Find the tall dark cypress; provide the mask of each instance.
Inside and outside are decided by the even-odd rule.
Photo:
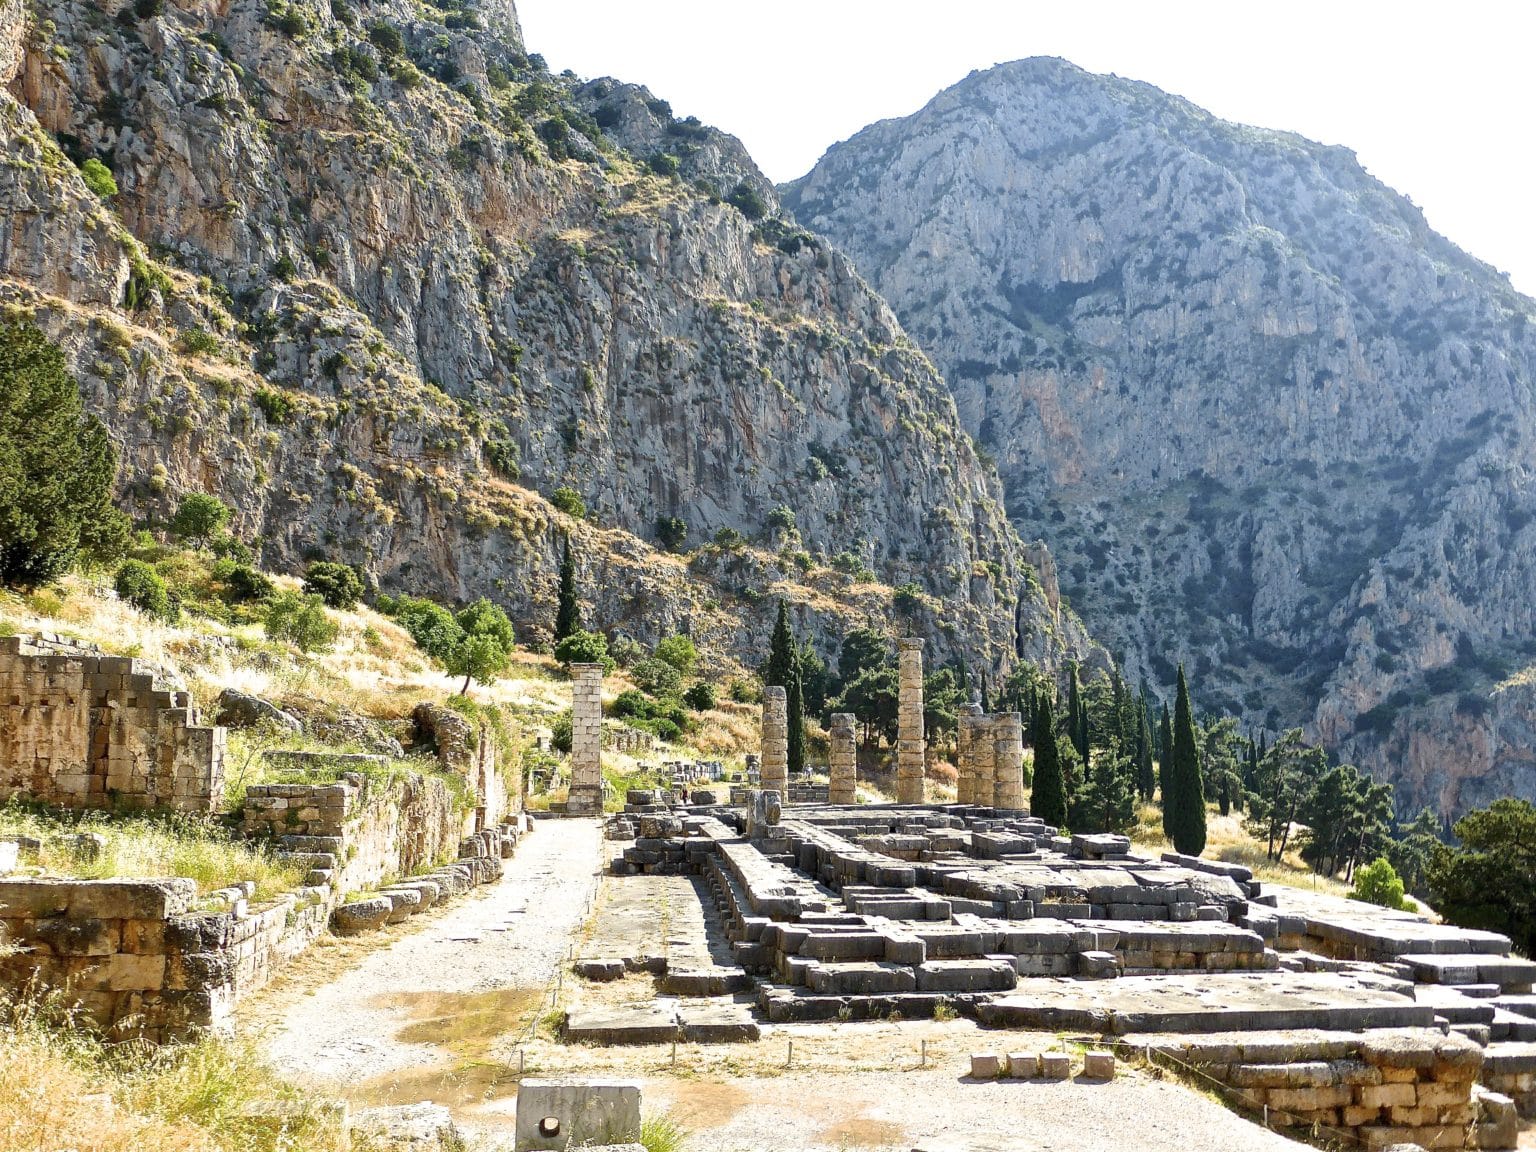
[[[763,674],[764,683],[768,686],[783,686],[787,689],[796,664],[796,649],[786,604],[781,598],[778,603],[778,611],[770,642],[770,650]]]
[[[1035,752],[1030,808],[1031,814],[1048,824],[1060,827],[1066,823],[1067,815],[1066,795],[1049,694],[1042,694],[1036,713],[1036,722],[1033,735]]]
[[[987,673],[983,672],[980,675],[980,683],[979,698],[982,712],[985,716],[991,713],[991,704],[988,683]]]
[[[1077,666],[1073,665],[1071,672],[1068,700],[1068,733],[1081,761],[1086,769],[1089,761],[1089,751],[1088,730],[1086,709],[1083,703]]]
[[[563,553],[558,575],[557,610],[553,636],[557,642],[581,630],[582,624],[575,583],[575,569],[569,535],[564,540]]]
[[[1143,801],[1151,800],[1156,784],[1153,756],[1153,739],[1150,721],[1150,703],[1143,688],[1140,698],[1135,706],[1137,722],[1135,746],[1135,765],[1137,792]]]
[[[792,776],[802,774],[805,766],[805,737],[803,683],[798,659],[793,665],[786,689],[787,701],[787,769]]]
[[[1168,768],[1173,742],[1170,714],[1166,702],[1161,706],[1161,714],[1158,733],[1158,764],[1157,783],[1166,803]]]
[[[1206,815],[1204,790],[1193,718],[1182,664],[1179,669],[1178,688],[1173,724],[1173,751],[1165,778],[1164,827],[1177,852],[1198,857],[1203,852],[1206,842]]]

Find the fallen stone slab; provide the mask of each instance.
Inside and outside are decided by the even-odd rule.
[[[680,1037],[676,1002],[660,1000],[633,1003],[612,1007],[568,1009],[563,1036],[568,1043],[587,1043],[610,1046],[667,1043]]]
[[[460,1152],[465,1146],[463,1134],[455,1125],[447,1107],[424,1102],[413,1105],[365,1109],[352,1115],[350,1128],[355,1140],[369,1148],[389,1149],[393,1152]]]
[[[678,1005],[677,1014],[682,1039],[687,1042],[722,1043],[756,1040],[760,1037],[760,1028],[752,1013],[749,1005],[730,1002],[694,1002]]]
[[[333,912],[331,919],[333,930],[340,935],[353,935],[376,929],[387,922],[394,909],[394,904],[389,898],[381,896],[338,906]]]

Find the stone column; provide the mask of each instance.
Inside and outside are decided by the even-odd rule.
[[[601,763],[602,685],[603,665],[594,663],[578,663],[571,666],[574,675],[571,762],[571,781],[566,811],[575,814],[601,814],[603,805]]]
[[[981,715],[980,704],[961,705],[958,711],[957,734],[957,785],[956,802],[960,804],[974,804],[975,771],[974,756],[974,735],[976,718]]]
[[[764,689],[764,698],[762,718],[760,782],[761,790],[775,790],[782,801],[787,802],[788,766],[788,730],[786,689],[782,686],[769,686]]]
[[[992,736],[994,747],[994,764],[995,780],[993,804],[996,808],[1022,812],[1027,806],[1024,794],[1022,770],[1023,750],[1022,717],[1021,713],[1002,713],[992,717]]]
[[[851,805],[856,803],[857,749],[855,715],[847,713],[839,713],[831,715],[829,770],[830,778],[828,800],[831,805]]]
[[[971,765],[972,769],[971,786],[971,803],[984,807],[994,806],[995,780],[995,746],[992,731],[993,717],[979,713],[971,718]]]
[[[899,698],[897,764],[897,802],[903,804],[922,804],[925,798],[925,761],[922,639],[903,638],[898,640],[899,658]]]

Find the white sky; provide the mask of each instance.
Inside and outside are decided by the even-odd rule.
[[[1509,273],[1516,287],[1536,296],[1536,232],[1529,215],[1536,184],[1531,115],[1536,106],[1536,5],[1526,0],[1455,0],[1433,4],[1415,0],[1286,0],[1259,5],[1247,0],[940,0],[924,4],[896,0],[516,0],[529,50],[544,54],[552,69],[643,83],[675,109],[740,136],[769,178],[782,182],[805,174],[828,146],[878,119],[908,115],[972,70],[1033,55],[1061,56],[1087,69],[1142,80],[1189,99],[1226,119],[1280,129],[1353,148],[1369,171],[1419,204],[1434,227],[1474,255]]]

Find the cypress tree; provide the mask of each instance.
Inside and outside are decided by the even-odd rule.
[[[1153,740],[1150,719],[1150,704],[1143,689],[1136,707],[1137,719],[1137,729],[1135,745],[1135,764],[1137,791],[1143,801],[1151,801],[1156,784],[1153,756]]]
[[[798,775],[804,771],[805,757],[804,697],[801,671],[797,660],[792,668],[786,689],[787,701],[787,769],[790,775]]]
[[[987,677],[985,672],[980,673],[980,691],[979,698],[983,715],[987,715],[991,714],[991,704]]]
[[[768,686],[783,686],[787,691],[796,663],[796,648],[789,620],[786,603],[779,599],[777,616],[770,642],[770,650],[763,674],[764,683]]]
[[[1158,735],[1158,763],[1157,784],[1166,804],[1168,766],[1173,742],[1170,715],[1166,702],[1161,706],[1161,714]]]
[[[1080,759],[1086,767],[1088,760],[1088,731],[1086,709],[1083,703],[1077,666],[1071,668],[1068,702],[1068,733]]]
[[[1048,695],[1042,694],[1037,712],[1033,737],[1035,750],[1030,810],[1032,815],[1057,828],[1065,825],[1067,817],[1066,795],[1051,705]]]
[[[1164,827],[1177,852],[1196,857],[1203,852],[1206,842],[1206,816],[1204,790],[1194,726],[1185,676],[1181,665],[1179,669],[1178,688],[1173,725],[1173,750],[1168,770],[1165,774]]]
[[[557,601],[557,611],[554,629],[554,637],[557,642],[581,630],[582,624],[575,586],[575,570],[569,535],[564,540],[563,554],[559,570]]]

